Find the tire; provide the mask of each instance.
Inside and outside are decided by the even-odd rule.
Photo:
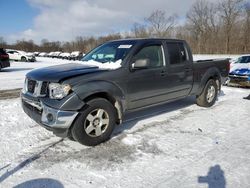
[[[27,60],[26,57],[21,57],[21,61],[24,62],[28,61]]]
[[[71,134],[74,139],[75,140],[84,145],[91,146],[95,146],[103,142],[107,141],[110,137],[115,127],[116,123],[116,112],[114,107],[108,100],[101,98],[97,98],[87,102],[88,106],[77,118],[71,129]]]
[[[211,79],[206,83],[204,90],[203,88],[203,92],[200,95],[196,97],[196,101],[197,105],[204,107],[211,107],[215,102],[217,98],[218,94],[218,85],[217,85],[215,80]]]

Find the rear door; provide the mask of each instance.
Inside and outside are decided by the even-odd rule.
[[[193,66],[192,57],[189,57],[188,47],[187,47],[185,43],[176,41],[168,41],[166,42],[167,48],[166,53],[168,57],[167,77],[168,77],[169,88],[172,98],[173,96],[176,98],[188,95],[190,92],[192,88],[193,80]]]

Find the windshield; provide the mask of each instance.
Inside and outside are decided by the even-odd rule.
[[[250,63],[250,56],[243,56],[239,58],[238,59],[236,63]]]
[[[120,62],[124,59],[135,43],[136,42],[130,41],[120,41],[116,42],[112,42],[106,43],[96,48],[89,53],[85,56],[83,57],[82,61],[94,61],[100,63],[113,63]]]

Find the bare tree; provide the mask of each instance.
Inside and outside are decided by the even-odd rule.
[[[244,53],[249,53],[250,49],[250,35],[249,37],[250,31],[250,3],[248,3],[245,5],[245,9],[244,14],[245,14],[244,19],[244,26],[243,41],[244,45],[243,43]]]
[[[141,23],[136,23],[132,26],[130,31],[125,33],[113,33],[105,36],[93,37],[78,36],[73,41],[48,41],[47,39],[43,39],[39,45],[35,44],[32,40],[20,40],[13,44],[7,44],[1,36],[0,39],[0,47],[17,49],[29,51],[42,51],[46,52],[57,51],[63,51],[68,52],[77,51],[81,51],[85,53],[102,43],[108,41],[122,38],[137,37],[141,38],[153,36],[162,37],[176,37],[182,39],[187,40],[195,54],[196,53],[249,53],[250,47],[250,3],[241,6],[244,0],[220,0],[212,4],[209,0],[197,0],[191,7],[187,14],[184,24],[177,25],[177,16],[173,15],[168,17],[165,11],[157,10],[153,12]]]
[[[132,32],[134,36],[134,37],[139,38],[144,38],[149,36],[149,34],[147,30],[146,26],[139,23],[134,23],[132,28]]]
[[[149,28],[153,36],[162,37],[170,36],[170,34],[172,30],[176,24],[177,20],[177,15],[174,15],[167,17],[166,12],[161,10],[157,10],[153,12],[152,13],[147,19],[146,17],[145,21],[148,23],[150,28]]]
[[[46,39],[44,39],[41,41],[40,50],[46,52],[58,51],[62,51],[62,42],[58,41],[55,41],[51,42]]]
[[[0,48],[5,48],[7,44],[6,43],[3,37],[0,37]]]
[[[190,10],[188,11],[187,16],[187,26],[193,35],[194,41],[198,44],[197,46],[198,50],[197,48],[198,53],[209,51],[209,44],[207,44],[208,40],[212,41],[214,41],[210,39],[214,39],[217,36],[218,32],[218,28],[217,23],[218,21],[216,16],[217,14],[217,10],[214,4],[207,2],[209,1],[203,0],[197,0],[192,6]]]
[[[239,19],[241,11],[242,11],[242,6],[243,0],[221,0],[223,1],[219,4],[219,8],[221,16],[223,23],[224,29],[224,33],[226,37],[226,53],[230,53],[230,49],[232,36],[234,27],[236,24],[238,19]]]

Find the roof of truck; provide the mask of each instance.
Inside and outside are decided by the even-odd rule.
[[[185,41],[180,39],[176,39],[162,38],[126,38],[128,39],[123,39],[113,40],[113,42],[124,41],[146,41],[150,40],[148,41],[157,40],[161,40],[159,41],[166,40],[176,42],[183,42]]]

